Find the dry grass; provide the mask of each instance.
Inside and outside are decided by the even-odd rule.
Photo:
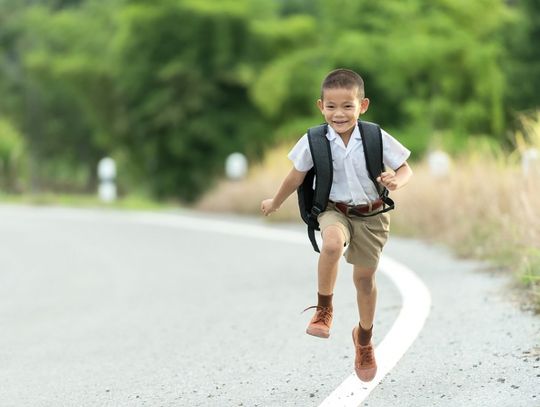
[[[469,154],[454,161],[450,175],[443,179],[432,176],[427,163],[415,164],[415,175],[407,187],[392,194],[399,208],[393,215],[393,227],[398,233],[441,242],[453,248],[459,255],[487,260],[513,273],[526,289],[522,304],[540,312],[540,215],[539,169],[525,177],[519,164],[519,154],[505,156],[485,152]]]
[[[393,230],[399,234],[442,242],[450,246],[460,255],[489,260],[503,269],[513,271],[526,288],[526,292],[536,310],[540,311],[540,174],[539,162],[525,177],[520,165],[521,153],[531,146],[540,149],[540,115],[524,123],[528,131],[526,135],[516,134],[516,151],[508,156],[497,150],[475,149],[454,160],[448,178],[437,178],[432,175],[427,163],[423,162],[413,164],[414,176],[408,186],[392,194],[398,209],[393,214]],[[269,153],[266,160],[260,165],[252,169],[247,179],[239,182],[224,181],[200,201],[197,207],[202,210],[233,212],[247,214],[258,214],[261,200],[274,194],[291,165],[286,157],[289,146],[282,146]],[[295,196],[291,196],[276,214],[267,219],[273,221],[300,221]]]
[[[266,159],[260,164],[251,169],[246,179],[239,181],[222,180],[218,186],[203,197],[196,205],[197,209],[212,212],[232,212],[241,214],[256,215],[260,214],[260,204],[263,199],[272,197],[276,192],[284,178],[291,169],[291,162],[287,159],[287,154],[291,146],[280,146],[268,153]],[[282,206],[278,212],[267,218],[270,221],[292,221],[300,219],[295,195],[291,196]]]
[[[501,252],[505,247],[513,249],[518,245],[540,247],[540,218],[536,215],[540,210],[540,192],[534,188],[530,178],[524,178],[518,166],[502,166],[494,160],[462,158],[453,163],[453,169],[449,177],[442,179],[433,177],[425,163],[415,165],[415,175],[407,187],[392,194],[399,204],[399,210],[394,214],[395,224],[401,231],[412,235],[433,237],[451,244],[463,254],[479,257],[492,256]]]

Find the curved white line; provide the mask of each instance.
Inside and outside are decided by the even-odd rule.
[[[430,311],[431,303],[431,294],[423,282],[408,268],[387,256],[383,256],[380,261],[379,270],[389,277],[399,290],[402,297],[402,309],[392,327],[383,340],[377,347],[375,352],[378,366],[377,374],[373,381],[366,383],[361,382],[353,371],[320,405],[326,407],[332,406],[349,407],[357,407],[382,380],[389,371],[394,367],[414,341],[422,329]]]

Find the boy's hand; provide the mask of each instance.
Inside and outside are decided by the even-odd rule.
[[[398,181],[395,174],[392,172],[382,172],[380,176],[377,179],[378,182],[385,186],[388,190],[393,191],[397,189],[399,185]]]
[[[274,206],[274,199],[266,199],[262,201],[261,206],[261,210],[265,216],[267,216],[273,212],[277,211],[278,208]]]
[[[382,172],[377,179],[378,182],[385,186],[388,190],[393,191],[397,189],[402,187],[407,184],[413,173],[410,167],[406,161],[400,167],[395,170],[395,172]]]

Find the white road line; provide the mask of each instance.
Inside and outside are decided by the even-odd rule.
[[[357,407],[381,381],[385,376],[397,363],[418,336],[429,314],[431,303],[431,297],[429,291],[423,282],[410,269],[387,256],[382,256],[378,270],[388,276],[399,290],[402,297],[402,308],[391,329],[376,349],[378,372],[374,380],[368,383],[361,382],[353,371],[319,406]],[[275,229],[258,225],[243,224],[226,221],[181,215],[136,212],[127,213],[121,212],[122,219],[143,224],[186,229],[268,240],[310,245],[305,233]],[[103,212],[87,210],[56,209],[47,213],[66,219],[99,221]]]
[[[361,382],[353,371],[320,405],[326,407],[334,406],[347,407],[356,407],[369,396],[371,392],[382,380],[389,371],[394,367],[414,341],[420,332],[429,314],[431,303],[431,297],[429,291],[422,281],[408,268],[386,256],[383,256],[378,269],[388,276],[398,288],[402,297],[403,304],[400,312],[392,327],[381,343],[377,347],[375,352],[378,366],[377,374],[373,381],[366,383]]]

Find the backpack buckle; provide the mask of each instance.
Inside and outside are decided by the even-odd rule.
[[[322,211],[319,207],[313,206],[311,210],[311,215],[316,219],[322,212]]]

